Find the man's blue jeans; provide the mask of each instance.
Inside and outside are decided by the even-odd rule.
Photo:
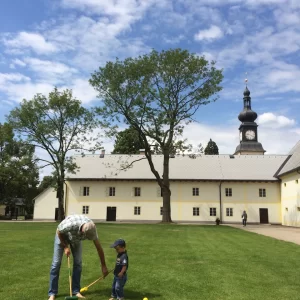
[[[124,291],[123,289],[125,284],[127,280],[127,275],[125,275],[121,278],[115,275],[114,278],[112,286],[112,292],[111,297],[119,299],[124,298]]]
[[[49,296],[53,295],[57,295],[58,291],[58,287],[59,275],[61,263],[64,253],[64,249],[61,245],[57,234],[55,234],[54,249],[53,259],[50,272],[50,277],[49,290],[48,294]],[[75,245],[70,244],[71,251],[73,256],[73,266],[72,285],[72,289],[73,295],[80,292],[80,282],[82,267],[82,243],[73,244]],[[67,272],[66,275],[67,278]]]

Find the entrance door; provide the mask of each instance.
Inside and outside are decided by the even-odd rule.
[[[116,207],[107,207],[107,214],[106,221],[116,221]]]
[[[268,216],[268,209],[266,208],[261,208],[259,209],[260,213],[260,223],[263,224],[267,224],[269,223]]]

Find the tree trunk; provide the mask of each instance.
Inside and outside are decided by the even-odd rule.
[[[165,153],[164,155],[163,172],[163,185],[162,189],[163,197],[163,215],[162,222],[165,223],[170,223],[172,222],[171,215],[171,193],[170,189],[169,172],[169,162],[170,156],[169,158],[169,153]]]
[[[64,180],[59,178],[57,183],[58,183],[57,189],[58,203],[58,221],[60,221],[64,220],[65,216],[64,205]]]

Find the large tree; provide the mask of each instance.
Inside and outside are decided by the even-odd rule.
[[[150,168],[162,190],[163,198],[163,222],[171,222],[171,195],[169,173],[169,163],[170,155],[174,150],[174,145],[183,132],[184,124],[193,121],[200,106],[205,105],[216,99],[211,97],[221,90],[222,71],[215,68],[214,62],[209,63],[205,58],[192,54],[185,50],[176,49],[167,51],[158,52],[154,50],[149,54],[135,58],[129,58],[122,61],[109,62],[103,67],[93,73],[89,83],[98,91],[103,105],[96,110],[102,118],[109,124],[115,124],[115,120],[124,121],[135,129],[139,134],[139,138],[144,145],[145,156],[148,161]],[[152,144],[148,141],[153,141],[159,145],[163,155],[163,175],[159,174],[152,160]]]
[[[24,199],[25,209],[27,213],[32,213],[32,199],[37,195],[37,187],[39,176],[38,169],[34,155],[34,146],[27,145],[15,137],[11,126],[8,123],[0,124],[0,203],[4,203],[8,205],[13,205],[16,198],[20,198]]]
[[[211,140],[213,139],[210,139],[204,151],[204,154],[207,155],[217,155],[219,154],[219,150],[217,144],[213,141]]]
[[[35,95],[31,100],[23,100],[19,107],[12,110],[8,118],[13,127],[22,137],[28,144],[42,149],[48,154],[49,158],[38,158],[42,163],[41,167],[52,166],[56,175],[57,182],[56,183],[59,210],[58,219],[62,220],[65,214],[64,207],[64,184],[66,171],[71,172],[75,172],[77,166],[72,160],[70,154],[74,151],[78,151],[82,152],[89,151],[94,151],[100,147],[95,141],[98,137],[89,135],[99,126],[98,122],[93,113],[82,106],[81,101],[73,97],[71,90],[65,90],[61,92],[56,88],[47,96],[40,94]]]

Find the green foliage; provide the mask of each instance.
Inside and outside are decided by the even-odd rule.
[[[63,199],[64,195],[63,186],[65,178],[65,172],[75,172],[77,167],[69,154],[76,151],[82,154],[87,151],[94,151],[100,148],[98,140],[98,136],[91,136],[93,130],[99,126],[99,123],[92,112],[83,107],[80,100],[73,98],[72,91],[68,90],[61,91],[60,93],[56,87],[47,97],[41,94],[37,94],[30,100],[23,100],[20,106],[11,111],[8,120],[12,126],[26,141],[30,145],[41,148],[48,154],[49,158],[39,158],[39,161],[43,162],[43,167],[50,165],[54,168],[57,180],[56,186],[58,191],[59,201],[59,220],[64,217]]]
[[[39,193],[43,192],[45,190],[50,187],[56,188],[54,187],[56,187],[57,179],[55,176],[44,176],[38,187]]]
[[[217,99],[214,95],[221,90],[222,71],[215,68],[214,61],[210,64],[202,57],[192,54],[185,50],[176,49],[159,52],[154,50],[149,54],[135,58],[129,58],[122,61],[108,62],[104,67],[100,67],[98,71],[94,72],[90,80],[91,85],[99,92],[99,96],[104,104],[96,110],[103,119],[108,129],[117,121],[124,121],[136,130],[144,145],[145,154],[152,172],[163,191],[163,221],[170,222],[170,198],[171,192],[169,188],[169,156],[174,153],[174,147],[182,134],[185,124],[192,122],[195,114],[201,105],[205,105]],[[152,146],[158,146],[164,156],[163,176],[158,173],[151,157],[153,151]],[[183,145],[179,142],[178,146]]]
[[[37,195],[37,187],[39,174],[34,155],[34,147],[16,139],[14,136],[12,127],[8,123],[0,124],[0,203],[5,203],[12,206],[15,198],[20,198],[24,199],[26,207],[25,208],[28,213],[32,213],[32,199]]]
[[[219,154],[219,150],[217,144],[213,141],[212,140],[211,138],[207,145],[204,151],[204,154],[207,155],[217,155]]]
[[[144,148],[144,145],[140,140],[138,131],[132,127],[129,127],[129,128],[122,131],[118,132],[116,136],[116,140],[114,145],[114,149],[111,154],[139,154],[139,150]]]

